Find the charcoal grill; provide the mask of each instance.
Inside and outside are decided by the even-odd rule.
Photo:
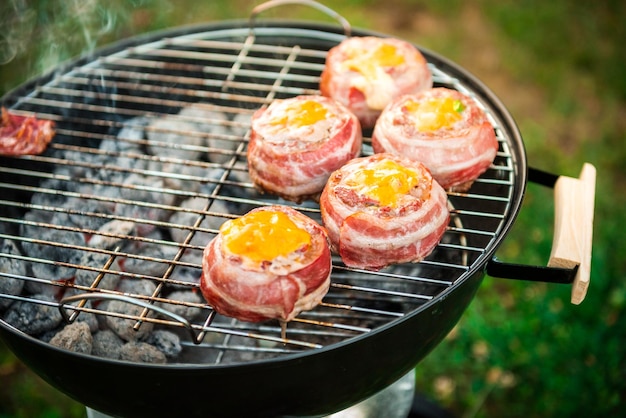
[[[59,310],[66,324],[88,314],[132,320],[136,331],[151,325],[179,334],[183,349],[181,355],[167,364],[145,364],[76,353],[60,349],[0,319],[0,336],[20,358],[53,385],[91,408],[118,416],[241,416],[318,415],[337,411],[370,396],[403,376],[444,338],[473,298],[485,272],[499,277],[573,284],[573,300],[580,304],[588,283],[590,260],[578,246],[571,251],[558,244],[573,233],[563,226],[580,208],[589,227],[593,211],[594,168],[586,165],[580,181],[527,168],[523,142],[512,117],[493,93],[470,73],[432,51],[420,48],[429,63],[435,85],[456,89],[474,98],[491,120],[500,146],[493,165],[464,193],[449,192],[451,221],[440,244],[425,261],[372,272],[349,268],[334,257],[331,289],[321,305],[289,322],[284,338],[278,323],[251,324],[219,316],[199,298],[191,301],[170,298],[176,290],[198,295],[199,257],[205,245],[193,238],[217,233],[218,224],[256,207],[274,203],[289,204],[319,221],[319,207],[310,201],[297,205],[257,192],[248,179],[245,154],[248,137],[248,119],[253,111],[275,99],[316,93],[327,50],[351,33],[343,20],[341,26],[304,22],[250,20],[175,29],[130,39],[69,63],[6,94],[1,104],[18,114],[53,120],[58,130],[55,138],[43,155],[0,158],[0,239],[13,241],[21,248],[59,249],[37,256],[30,252],[3,252],[0,258],[29,265],[25,272],[1,271],[0,280],[13,279],[49,290],[54,299],[41,298],[34,292],[0,293],[0,301],[50,306]],[[512,265],[498,261],[494,254],[517,216],[528,179],[556,188],[555,248],[550,267]],[[147,294],[103,285],[112,273],[127,281],[149,280],[153,285]],[[111,299],[139,307],[135,314],[123,314],[106,309]],[[76,242],[48,238],[46,231],[83,237]],[[102,229],[113,222],[133,226],[124,230]],[[362,154],[372,154],[367,131]],[[202,205],[188,208],[180,203],[193,198]],[[123,268],[130,264],[152,267],[143,271]],[[567,205],[572,192],[583,205]],[[582,241],[590,244],[591,230],[585,227]],[[354,35],[382,35],[362,30],[353,30]],[[91,279],[87,283],[74,280],[78,273]],[[88,254],[99,263],[81,263]],[[35,273],[42,270],[59,274],[53,277]],[[124,181],[132,177],[147,180],[136,183]],[[136,209],[118,213],[117,207]],[[193,319],[182,312],[194,311]]]

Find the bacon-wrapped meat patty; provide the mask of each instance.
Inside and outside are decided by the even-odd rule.
[[[245,321],[257,322],[269,319],[277,319],[283,323],[291,320],[301,312],[316,307],[326,294],[330,285],[331,259],[329,243],[325,229],[312,219],[288,206],[274,205],[254,209],[242,217],[225,222],[220,229],[220,233],[208,244],[203,253],[203,267],[201,281],[201,291],[208,303],[219,313]]]
[[[41,154],[55,135],[54,124],[52,121],[38,119],[34,117],[27,117],[14,114],[8,111],[3,107],[1,111],[0,130],[0,155],[9,155],[13,156],[30,154],[32,155]]]
[[[307,198],[317,200],[331,172],[335,170],[360,153],[362,142],[361,129],[357,118],[342,105],[327,97],[310,95],[272,101],[269,106],[261,108],[253,115],[251,133],[247,155],[250,177],[254,184],[260,189],[299,203]]]
[[[417,262],[429,255],[439,242],[446,229],[449,219],[446,194],[442,187],[434,180],[423,164],[390,154],[375,154],[368,157],[356,158],[332,174],[320,198],[322,219],[331,241],[332,250],[338,252],[346,266],[377,270],[394,263]]]
[[[331,97],[343,104],[358,117],[363,128],[373,127],[376,120],[385,106],[395,98],[404,94],[416,93],[432,87],[432,76],[425,59],[418,49],[406,41],[393,38],[367,37],[350,37],[328,51],[324,70],[321,75],[320,88],[322,95]]]
[[[485,113],[473,99],[455,90],[444,88],[435,88],[418,94],[402,96],[390,104],[383,112],[377,122],[372,137],[372,145],[375,152],[385,152],[404,156],[410,159],[424,163],[445,190],[467,191],[475,179],[488,169],[496,156],[498,145],[494,130]]]

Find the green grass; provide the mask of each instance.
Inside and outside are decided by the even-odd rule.
[[[617,416],[626,406],[626,322],[623,315],[626,307],[626,245],[620,229],[626,224],[624,185],[626,154],[626,49],[620,44],[626,37],[624,1],[583,2],[526,0],[514,2],[490,0],[436,2],[388,0],[383,8],[374,0],[326,1],[355,25],[406,38],[452,59],[471,71],[493,89],[515,117],[525,142],[530,166],[575,177],[585,161],[595,164],[598,170],[591,286],[586,299],[579,307],[569,304],[570,287],[486,278],[477,295],[451,335],[416,367],[418,389],[461,417]],[[31,2],[39,8],[37,13],[24,13],[14,22],[6,4],[0,7],[0,26],[6,27],[17,48],[16,56],[0,68],[0,93],[94,45],[101,45],[136,34],[173,26],[226,19],[243,18],[256,2],[219,0],[213,2],[160,0],[57,2],[38,1]],[[19,363],[5,348],[0,346],[0,417],[81,417],[84,409],[48,386]],[[553,213],[552,190],[530,184],[517,222],[497,255],[508,261],[545,265],[551,249]],[[329,20],[318,12],[295,6],[288,10],[267,12],[269,16]],[[0,60],[12,54],[0,49]],[[135,6],[117,9],[120,4]]]

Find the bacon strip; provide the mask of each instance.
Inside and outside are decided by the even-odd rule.
[[[32,117],[27,117],[16,115],[8,111],[3,107],[2,109],[0,131],[0,155],[14,156],[32,154],[34,155],[42,153],[55,134],[53,121],[41,120]]]
[[[449,219],[449,212],[447,208],[447,195],[438,183],[434,181],[424,166],[406,159],[388,154],[376,154],[372,156],[355,159],[332,175],[320,198],[320,205],[323,223],[327,230],[333,250],[339,253],[346,266],[377,270],[394,263],[417,262],[429,255],[439,242],[446,229]],[[389,208],[345,190],[342,184],[342,179],[355,170],[363,170],[373,163],[386,158],[393,159],[419,171],[423,177],[421,188],[426,188],[429,193],[411,194],[407,195],[402,205],[396,208]]]
[[[311,245],[305,250],[294,255],[290,263],[281,262],[279,267],[273,268],[271,260],[255,268],[242,260],[240,256],[230,253],[223,243],[223,236],[220,234],[210,242],[204,250],[203,261],[203,272],[201,280],[201,291],[208,303],[219,313],[245,321],[256,322],[271,319],[276,319],[286,322],[291,320],[301,312],[312,309],[320,303],[330,287],[331,258],[327,235],[325,229],[311,219],[291,208],[284,206],[269,206],[253,210],[279,210],[289,215],[292,220],[311,234]]]
[[[406,157],[412,160],[422,162],[431,172],[433,176],[446,190],[467,191],[474,180],[489,168],[497,153],[498,145],[494,130],[486,115],[471,98],[457,91],[444,88],[435,88],[418,94],[402,96],[387,107],[378,120],[372,136],[372,145],[375,152],[381,153],[385,152]],[[421,131],[416,128],[412,120],[413,116],[406,109],[406,103],[424,101],[437,98],[448,98],[459,101],[463,110],[459,112],[460,120],[434,131]]]
[[[275,101],[270,106],[259,109],[253,116],[251,135],[247,154],[250,177],[254,184],[262,190],[299,203],[307,198],[317,200],[328,178],[332,172],[360,153],[362,141],[361,129],[357,119],[343,106],[326,97],[316,96],[299,96],[294,98]],[[289,104],[304,101],[316,101],[328,109],[329,118],[310,125],[295,127],[288,124],[279,124],[280,130],[272,121]]]
[[[404,94],[416,93],[432,87],[432,76],[425,59],[419,50],[409,43],[400,39],[367,36],[365,37],[350,37],[328,51],[325,67],[321,75],[320,88],[322,95],[333,98],[344,105],[357,116],[363,129],[373,127],[382,110],[390,101]],[[365,55],[381,47],[392,47],[401,58],[400,62],[396,62],[392,59],[387,62],[383,59],[376,63],[376,56],[369,57]]]

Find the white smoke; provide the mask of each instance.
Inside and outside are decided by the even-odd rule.
[[[59,0],[51,2],[57,6],[52,10],[46,25],[42,27],[38,34],[39,41],[43,43],[36,70],[38,72],[44,71],[73,56],[90,52],[96,48],[100,39],[115,29],[119,11],[109,7],[116,2],[107,2],[100,0]]]
[[[4,75],[2,81],[14,83],[16,80],[7,80],[13,75],[23,79],[38,75],[73,57],[91,52],[105,41],[108,35],[113,39],[115,33],[130,16],[129,7],[133,2],[118,0],[0,0],[0,64],[2,72],[13,73]]]
[[[14,59],[20,51],[27,49],[36,23],[36,14],[34,10],[30,8],[25,0],[5,0],[0,7],[0,39],[0,65],[6,64]]]

